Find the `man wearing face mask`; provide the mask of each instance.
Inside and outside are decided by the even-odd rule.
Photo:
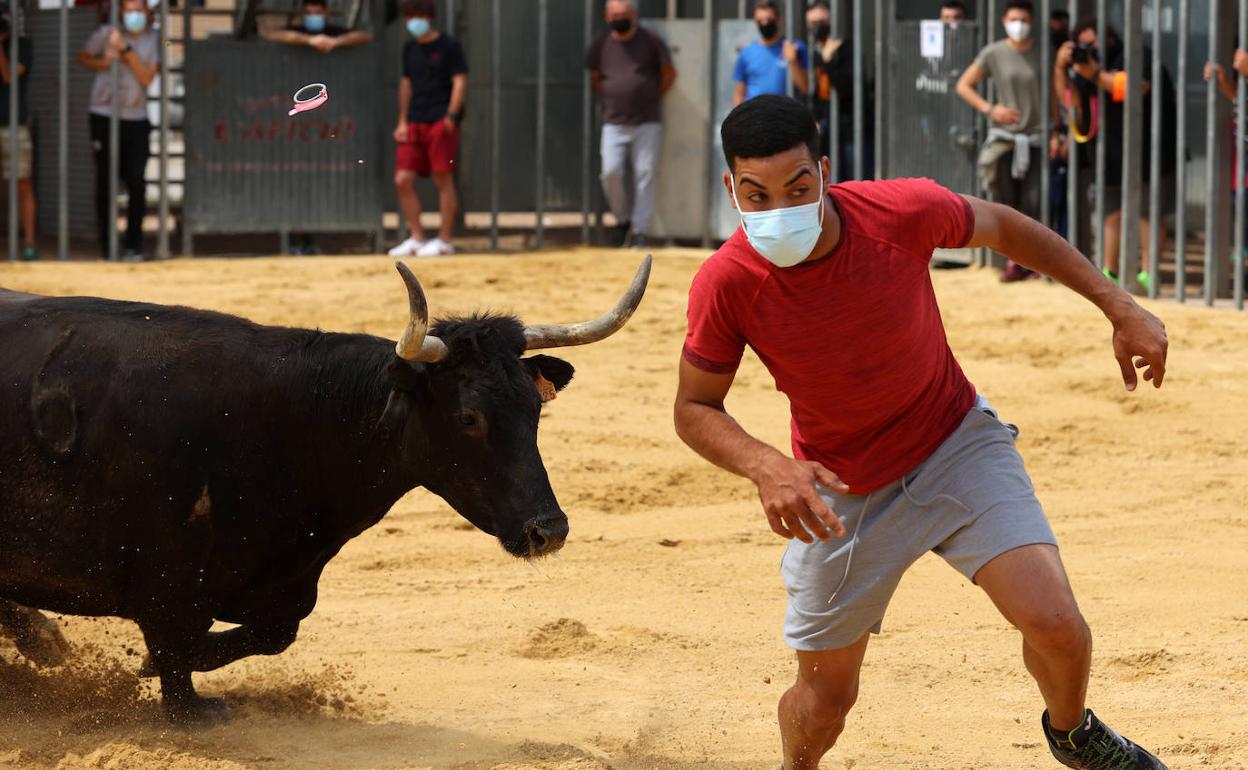
[[[105,24],[92,34],[78,55],[80,65],[96,73],[90,96],[90,132],[96,169],[96,191],[95,198],[100,249],[106,259],[110,229],[115,225],[109,221],[110,123],[113,97],[110,67],[113,62],[119,62],[118,114],[119,174],[127,192],[127,227],[122,247],[126,261],[143,261],[142,223],[146,210],[146,188],[144,176],[149,154],[149,136],[151,129],[147,113],[147,90],[157,75],[158,37],[151,24],[152,17],[143,0],[123,0],[120,10],[124,31]]]
[[[1113,350],[1127,391],[1137,387],[1137,367],[1158,388],[1164,378],[1167,344],[1164,326],[1051,230],[1005,206],[950,192],[929,180],[907,179],[826,184],[829,160],[817,157],[817,128],[807,108],[787,97],[762,96],[736,107],[720,127],[725,159],[724,188],[742,218],[741,228],[703,264],[691,285],[673,421],[680,438],[709,462],[754,481],[771,530],[790,541],[780,567],[789,596],[783,637],[797,652],[798,678],[778,704],[785,770],[815,770],[837,739],[858,693],[860,670],[871,633],[879,633],[889,600],[908,567],[932,550],[987,594],[1023,637],[1025,666],[1038,683],[1046,708],[1037,721],[1053,755],[1066,766],[1084,770],[1165,770],[1152,755],[1108,729],[1086,706],[1092,636],[1078,609],[1051,530],[1013,441],[1017,433],[970,384],[949,348],[928,267],[935,248],[991,247],[1073,289],[1094,303],[1113,324]],[[792,457],[752,437],[727,412],[724,404],[747,344],[753,349],[791,404]]]
[[[636,8],[631,0],[606,0],[604,11],[608,29],[595,40],[587,52],[586,65],[590,71],[592,88],[602,101],[604,123],[601,138],[602,186],[617,222],[618,245],[643,247],[655,204],[658,165],[662,140],[661,101],[677,77],[666,45],[655,35],[638,25]],[[634,187],[631,198],[625,184],[626,165],[631,159]]]
[[[981,176],[987,190],[995,193],[999,201],[1032,217],[1039,217],[1041,209],[1041,179],[1045,137],[1045,108],[1041,93],[1041,52],[1032,39],[1033,4],[1027,0],[1011,0],[1006,6],[1002,21],[1007,38],[987,45],[959,79],[956,89],[959,96],[976,110],[988,117],[990,124],[988,136],[978,158]],[[990,103],[976,92],[976,85],[986,78],[991,78],[996,86],[997,104]],[[1030,272],[1013,263],[1007,263],[1003,281],[1021,280],[1031,276]]]
[[[327,7],[324,0],[304,0],[300,22],[288,25],[285,29],[267,32],[262,35],[266,40],[284,44],[309,46],[323,53],[327,53],[336,49],[372,42],[372,37],[368,32],[348,29],[329,21]]]
[[[401,0],[400,9],[407,32],[412,38],[405,43],[402,54],[403,74],[400,80],[398,122],[393,135],[397,144],[395,182],[399,202],[410,236],[388,252],[391,257],[447,257],[455,252],[451,243],[458,203],[453,172],[459,145],[459,124],[462,119],[466,96],[467,66],[463,50],[458,41],[433,27],[436,10],[435,0]],[[441,225],[438,235],[427,241],[420,221],[421,205],[413,185],[417,176],[431,176],[438,191]]]
[[[821,149],[824,154],[830,153],[829,100],[834,95],[837,100],[838,142],[840,180],[848,179],[852,175],[855,150],[853,124],[853,41],[847,36],[832,39],[830,7],[825,0],[816,0],[807,8],[806,23],[815,40],[816,79],[813,106],[821,131]],[[874,86],[868,79],[864,85],[864,178],[874,178]]]
[[[757,0],[753,15],[761,38],[740,50],[732,78],[735,82],[734,106],[762,94],[786,94],[786,81],[791,77],[795,94],[804,95],[808,92],[807,53],[805,45],[800,41],[791,41],[784,38],[781,31],[781,18],[775,0]]]

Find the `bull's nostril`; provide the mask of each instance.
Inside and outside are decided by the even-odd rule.
[[[528,534],[528,538],[535,553],[542,553],[548,541],[546,537],[540,528],[535,527],[530,529]]]

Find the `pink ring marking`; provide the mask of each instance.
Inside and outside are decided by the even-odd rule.
[[[294,105],[287,115],[292,116],[296,114],[318,108],[326,102],[328,98],[326,85],[319,83],[314,83],[299,89],[294,96]],[[305,91],[315,87],[320,87],[319,91],[309,98],[301,100],[298,96]]]

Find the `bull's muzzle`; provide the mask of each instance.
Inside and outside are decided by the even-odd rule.
[[[530,557],[542,556],[554,553],[563,547],[569,532],[569,526],[566,517],[556,517],[536,518],[529,520],[525,525],[523,530],[525,539],[528,545]]]

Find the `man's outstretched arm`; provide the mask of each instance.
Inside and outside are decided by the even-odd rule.
[[[823,539],[829,539],[829,531],[839,537],[845,534],[844,527],[816,490],[816,482],[838,493],[848,492],[848,487],[834,474],[818,463],[795,460],[748,434],[725,410],[724,401],[734,378],[734,374],[715,374],[699,370],[682,357],[680,364],[678,389],[674,410],[675,429],[682,440],[701,456],[716,465],[738,475],[751,479],[758,487],[763,507],[773,531],[785,538],[796,537],[804,542],[813,542],[806,529]]]
[[[1137,383],[1136,368],[1144,368],[1144,378],[1159,388],[1164,380],[1168,343],[1164,325],[1157,317],[1140,307],[1129,294],[1103,275],[1079,252],[1052,230],[1010,208],[969,196],[963,196],[971,205],[975,219],[975,232],[968,246],[991,248],[1025,267],[1048,276],[1079,293],[1098,307],[1113,325],[1113,352],[1119,363],[1127,390],[1134,390]]]

